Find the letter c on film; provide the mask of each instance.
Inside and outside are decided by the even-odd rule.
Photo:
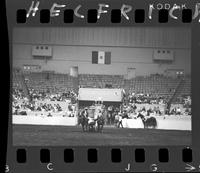
[[[52,163],[48,163],[47,165],[47,169],[51,171],[53,170],[53,164]]]

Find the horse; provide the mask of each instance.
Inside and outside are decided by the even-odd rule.
[[[85,133],[86,131],[93,132],[95,131],[95,125],[97,120],[92,120],[92,118],[88,117],[88,118],[84,116],[79,116],[78,121],[78,125],[81,125],[82,127],[82,129]],[[98,125],[98,122],[97,123]]]
[[[105,124],[105,120],[104,120],[103,116],[100,116],[96,119],[97,123],[97,131],[102,133],[104,124]]]
[[[155,117],[149,117],[151,118],[147,118],[144,125],[145,128],[151,127],[155,129],[156,127],[157,129],[157,121]]]
[[[81,125],[84,132],[85,131],[96,132],[94,131],[102,132],[104,124],[105,124],[105,121],[103,115],[102,116],[101,111],[97,112],[96,113],[93,118],[89,116],[88,115],[88,111],[83,112],[85,111],[84,110],[79,112],[78,121],[78,125]]]
[[[157,121],[155,117],[150,117],[146,119],[145,120],[144,114],[143,116],[140,112],[137,117],[137,118],[141,118],[144,125],[144,128],[148,128],[151,127],[155,129],[156,127],[157,129]]]
[[[82,115],[78,117],[78,125],[81,125],[82,126],[82,130],[85,131],[87,131],[88,127],[88,118]]]
[[[89,129],[87,130],[94,132],[95,130],[95,128],[96,122],[94,118],[88,118],[88,127]]]

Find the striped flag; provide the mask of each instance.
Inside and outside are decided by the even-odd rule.
[[[111,52],[97,51],[93,51],[92,54],[92,64],[111,64]]]
[[[99,51],[98,54],[98,64],[105,64],[105,52],[101,51]]]

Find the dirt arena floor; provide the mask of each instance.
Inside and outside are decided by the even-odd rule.
[[[82,132],[81,126],[55,126],[33,125],[13,125],[13,144],[16,146],[78,146],[83,145],[85,146],[96,145],[100,146],[105,145],[105,146],[110,145],[190,145],[192,137],[191,132],[192,131],[170,130],[146,129],[134,129],[110,127],[104,127],[103,133],[91,132]]]

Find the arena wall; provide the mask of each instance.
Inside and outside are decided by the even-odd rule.
[[[135,27],[137,28],[107,28],[103,29],[95,28],[64,28],[57,28],[53,30],[52,28],[16,28],[13,33],[13,66],[18,67],[23,67],[24,64],[32,64],[41,65],[42,70],[53,70],[59,73],[69,73],[70,67],[73,66],[79,66],[79,74],[115,74],[122,75],[127,74],[127,68],[136,68],[136,75],[146,75],[156,73],[162,73],[167,69],[183,69],[186,74],[190,74],[191,69],[190,30],[186,28],[180,30],[180,28],[175,29],[167,28],[147,28],[145,27],[141,28]],[[53,55],[52,59],[46,62],[45,60],[37,60],[32,57],[31,52],[32,46],[38,44],[45,44],[53,46]],[[173,50],[175,59],[172,64],[159,64],[153,62],[153,50],[158,48],[169,49]],[[92,51],[107,51],[111,52],[111,65],[102,65],[92,64]]]
[[[173,116],[168,117],[170,116],[159,117],[159,116],[156,117],[157,123],[157,129],[168,130],[192,130],[191,124],[192,124],[190,116],[175,116],[171,115]],[[124,119],[123,118],[122,123],[125,128],[144,128],[144,126],[141,119]]]
[[[33,116],[23,116],[13,115],[13,119],[12,120],[13,124],[22,124],[39,125],[55,125],[64,126],[62,125],[67,126],[73,126],[77,125],[77,118],[71,117],[45,117],[37,116],[39,117]]]
[[[45,117],[37,116],[39,117],[33,116],[25,116],[13,115],[13,116],[12,120],[13,124],[22,124],[41,125],[50,125],[69,126],[73,126],[77,125],[77,118],[71,117]],[[165,117],[165,119],[162,117],[156,117],[158,124],[158,125],[157,129],[176,130],[191,130],[191,118],[189,117],[178,117],[172,116],[170,117]],[[142,119],[136,119],[138,120],[132,119],[123,119],[122,123],[125,128],[144,128],[144,126],[141,120]]]

